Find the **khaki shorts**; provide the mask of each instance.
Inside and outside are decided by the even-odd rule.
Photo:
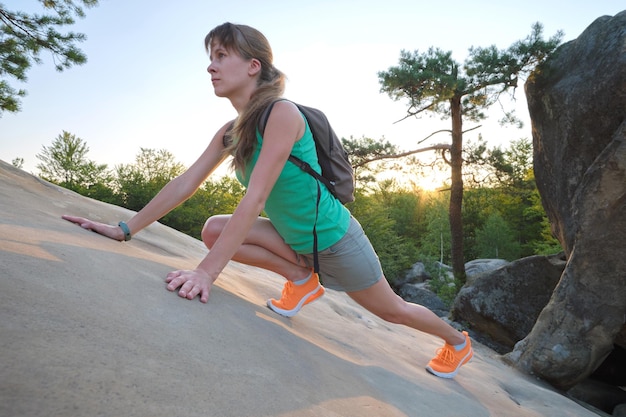
[[[367,289],[376,283],[384,276],[379,259],[361,226],[355,218],[351,217],[349,228],[343,238],[329,248],[319,252],[320,279],[324,287],[340,291],[351,292]],[[299,255],[309,267],[313,267],[313,254]]]

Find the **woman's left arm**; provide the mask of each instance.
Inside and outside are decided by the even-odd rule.
[[[194,271],[175,271],[169,274],[166,280],[168,290],[173,291],[180,287],[179,295],[192,300],[196,295],[200,295],[200,302],[207,302],[212,284],[243,243],[249,231],[264,208],[265,203],[287,160],[292,150],[294,143],[301,138],[304,133],[304,121],[297,108],[293,103],[285,101],[275,103],[265,128],[262,147],[256,165],[252,171],[246,193],[238,205],[236,209],[212,248]]]

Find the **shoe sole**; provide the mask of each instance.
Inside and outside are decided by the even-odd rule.
[[[467,355],[462,359],[457,367],[453,372],[445,373],[440,372],[436,371],[429,366],[426,367],[426,370],[432,374],[439,377],[444,378],[450,379],[457,375],[458,372],[460,368],[471,360],[473,356],[473,351],[474,350],[470,349]]]
[[[293,309],[289,310],[282,309],[276,306],[272,303],[272,299],[267,300],[267,305],[270,309],[276,313],[286,317],[292,317],[296,315],[304,305],[308,304],[316,300],[322,296],[325,292],[323,287],[318,284],[318,287],[314,290],[305,295],[300,301]]]

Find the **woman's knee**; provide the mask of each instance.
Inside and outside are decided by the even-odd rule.
[[[201,235],[202,239],[206,246],[210,249],[213,245],[222,232],[230,216],[228,215],[216,215],[208,218],[203,227]]]

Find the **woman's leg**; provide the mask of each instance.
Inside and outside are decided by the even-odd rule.
[[[353,292],[348,292],[348,295],[358,303],[369,311],[383,319],[393,323],[406,325],[414,329],[434,335],[441,338],[451,345],[455,345],[462,344],[465,340],[464,335],[455,329],[427,308],[423,306],[407,302],[400,297],[392,290],[384,276],[377,283],[367,289]]]
[[[309,275],[311,270],[299,261],[297,254],[287,245],[268,219],[259,217],[249,232],[244,242],[232,259],[238,262],[272,271],[292,281],[305,278]],[[230,215],[211,216],[206,222],[202,231],[202,240],[210,250],[226,224],[231,219]]]

